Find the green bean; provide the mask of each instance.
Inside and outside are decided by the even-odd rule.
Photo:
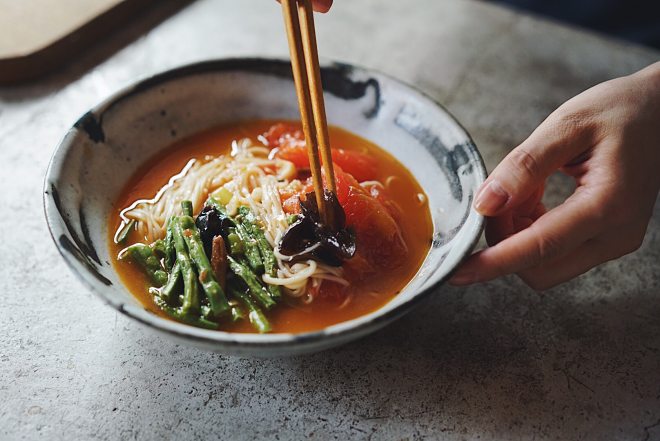
[[[120,230],[118,230],[114,238],[114,242],[117,244],[123,244],[127,240],[130,235],[135,229],[136,222],[133,218],[126,223],[124,223]]]
[[[183,215],[188,216],[193,216],[193,208],[192,201],[188,200],[183,200],[181,203],[182,211]]]
[[[157,240],[153,242],[150,246],[156,257],[160,259],[165,257],[167,253],[165,243],[162,239],[157,239]]]
[[[136,243],[120,251],[118,257],[121,261],[127,258],[133,261],[142,267],[152,283],[157,287],[163,286],[167,281],[167,274],[162,268],[158,259],[154,254],[150,246],[142,243]]]
[[[173,218],[171,221],[171,226],[173,233],[173,239],[176,252],[177,261],[180,265],[184,286],[184,292],[182,306],[182,312],[185,316],[199,314],[200,310],[200,301],[196,275],[192,266],[191,258],[188,253],[181,223],[179,218]]]
[[[247,293],[235,287],[230,287],[229,289],[231,296],[245,304],[249,312],[248,318],[257,331],[261,333],[266,333],[271,331],[271,325],[261,310]]]
[[[173,268],[176,258],[176,252],[174,246],[172,229],[170,226],[173,216],[167,222],[166,226],[165,249],[165,257],[164,261],[166,269],[169,271]]]
[[[169,274],[167,282],[161,289],[161,295],[165,301],[171,304],[177,299],[176,294],[177,288],[181,279],[181,264],[177,261],[172,268],[171,272]]]
[[[206,305],[202,305],[201,308],[201,314],[202,318],[209,320],[213,320],[214,316],[210,306]]]
[[[250,267],[256,274],[264,274],[264,266],[257,242],[248,232],[245,226],[240,223],[236,223],[236,233],[239,237],[244,245],[244,255]]]
[[[230,231],[227,237],[227,239],[229,246],[229,253],[234,256],[243,255],[244,253],[244,247],[243,243],[240,238],[235,232],[235,228],[230,228]]]
[[[209,329],[216,329],[220,326],[216,322],[200,317],[188,314],[184,314],[181,308],[174,308],[168,305],[166,301],[158,296],[154,296],[154,301],[158,307],[166,313],[166,314],[174,319],[193,326]]]
[[[242,308],[238,305],[232,305],[231,308],[231,318],[233,322],[237,322],[244,319],[245,317],[245,313]]]
[[[245,318],[245,313],[243,309],[237,301],[233,300],[230,303],[230,308],[231,308],[229,317],[233,323],[241,320]],[[213,314],[209,306],[203,304],[202,309],[202,318],[213,321]]]
[[[179,224],[185,231],[183,235],[191,258],[199,276],[198,279],[206,294],[210,304],[211,309],[215,317],[229,311],[230,307],[225,294],[216,279],[207,255],[205,254],[204,247],[199,232],[191,216],[181,216],[179,219]]]
[[[257,219],[248,207],[240,207],[239,212],[242,217],[241,223],[243,224],[250,235],[256,242],[260,252],[264,265],[265,273],[272,277],[277,277],[277,271],[278,267],[275,255],[262,229],[259,227]],[[280,286],[268,284],[266,287],[275,300],[281,298],[281,290]]]
[[[274,306],[276,303],[271,297],[267,290],[260,284],[258,277],[249,267],[246,263],[240,262],[228,255],[229,264],[231,271],[237,276],[244,281],[253,297],[263,306],[268,309]]]
[[[218,200],[211,196],[209,196],[205,204],[206,206],[210,206],[214,208],[220,212],[222,214],[226,216],[226,207],[218,201]]]

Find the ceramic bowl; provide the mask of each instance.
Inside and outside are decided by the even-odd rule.
[[[413,173],[428,195],[434,230],[432,246],[421,268],[403,291],[387,304],[373,313],[314,332],[299,334],[240,334],[205,330],[163,319],[146,310],[122,284],[110,261],[107,228],[113,202],[134,172],[147,160],[176,141],[220,124],[249,119],[300,119],[289,62],[282,60],[249,58],[208,61],[171,70],[144,80],[115,94],[82,116],[66,134],[54,153],[45,178],[44,199],[46,217],[53,239],[64,259],[77,276],[106,303],[131,318],[178,341],[229,354],[267,356],[317,351],[353,340],[379,329],[404,314],[439,287],[476,244],[482,231],[483,219],[471,208],[475,192],[486,177],[484,165],[475,145],[467,133],[447,111],[431,99],[413,88],[379,72],[338,63],[323,63],[322,73],[328,121],[375,143],[392,154]]]

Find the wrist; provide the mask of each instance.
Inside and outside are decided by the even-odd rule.
[[[660,120],[660,62],[656,62],[634,74],[637,78],[647,101],[649,105],[646,109],[647,116],[656,122]],[[653,162],[660,167],[660,145],[651,151]],[[660,174],[656,175],[655,185],[656,195],[660,190]],[[655,124],[653,130],[659,130]]]

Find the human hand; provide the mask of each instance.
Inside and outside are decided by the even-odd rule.
[[[642,243],[660,186],[660,62],[634,74],[602,83],[567,101],[554,112],[521,144],[507,155],[490,175],[477,194],[474,208],[487,217],[486,238],[490,247],[474,254],[465,261],[450,281],[455,286],[487,281],[506,274],[516,273],[533,289],[544,290],[575,277],[604,262],[635,251]],[[576,190],[561,205],[547,212],[541,201],[545,181],[556,169],[575,178]]]
[[[329,11],[333,3],[333,0],[312,0],[312,4],[313,8],[315,11],[324,13]]]
[[[333,3],[333,0],[312,0],[313,7],[315,11],[324,13],[329,11]]]

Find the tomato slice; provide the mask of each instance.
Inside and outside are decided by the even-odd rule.
[[[278,148],[302,142],[304,147],[304,135],[300,127],[289,123],[279,123],[270,127],[268,131],[262,134],[266,141],[267,146],[273,148]]]
[[[296,214],[300,212],[299,201],[305,200],[306,194],[314,191],[312,178],[310,177],[304,181],[302,189],[297,191],[289,190],[280,190],[280,199],[283,205],[284,211],[289,214]],[[355,178],[348,173],[344,172],[342,168],[335,164],[334,170],[335,174],[335,179],[337,190],[337,196],[339,203],[343,206],[347,199],[349,191],[352,187],[356,191],[361,191],[366,193]],[[327,186],[327,182],[324,176],[324,182]]]
[[[349,191],[352,187],[356,191],[364,191],[357,180],[351,174],[344,171],[345,170],[336,163],[334,166],[335,181],[336,183],[337,197],[339,202],[343,207],[346,202],[348,197]],[[326,181],[324,176],[324,182]]]
[[[403,217],[403,211],[399,205],[394,201],[384,186],[379,181],[362,186],[366,191],[386,208],[388,212],[399,225]]]
[[[282,205],[283,211],[287,214],[298,214],[301,212],[300,203],[300,195],[293,195],[281,200],[282,200]]]
[[[376,179],[378,170],[377,162],[369,155],[356,151],[341,149],[340,148],[336,149],[332,148],[332,154],[333,162],[340,166],[348,173],[354,177],[357,181],[361,182]]]
[[[320,298],[330,302],[336,306],[340,305],[345,301],[349,294],[348,288],[336,282],[325,280],[321,285],[317,293]]]
[[[332,153],[333,163],[338,165],[360,182],[376,179],[377,174],[377,165],[374,159],[367,155],[359,152],[333,148]],[[283,145],[280,142],[280,146],[274,154],[275,157],[290,161],[300,168],[309,168],[309,159],[305,144],[300,143]]]
[[[364,255],[369,262],[383,268],[393,268],[399,266],[407,253],[407,247],[402,237],[397,223],[384,206],[376,199],[365,192],[351,187],[343,207],[346,214],[346,224],[354,228],[356,233],[357,247],[358,252]]]
[[[311,181],[306,181],[299,185],[289,185],[279,189],[279,194],[282,205],[283,211],[288,214],[298,214],[301,212],[300,201],[305,199],[306,194],[311,191],[313,191],[313,186]]]
[[[279,158],[293,162],[298,168],[309,168],[309,160],[303,132],[299,127],[293,124],[279,123],[272,126],[263,136],[268,146],[274,149],[272,155]],[[338,165],[354,177],[360,182],[376,179],[378,168],[376,161],[368,155],[360,152],[337,148],[333,148],[332,153],[333,163]]]
[[[377,271],[377,267],[369,261],[362,249],[363,248],[357,248],[356,253],[352,258],[343,263],[343,267],[347,279],[352,281],[364,279],[374,275]]]
[[[272,156],[292,162],[298,168],[310,169],[309,160],[307,151],[304,142],[303,145],[291,143],[282,146],[273,151]]]
[[[401,219],[402,215],[400,207],[390,198],[382,184],[375,184],[362,187],[352,175],[344,171],[342,167],[335,165],[335,176],[337,188],[337,197],[346,215],[346,224],[355,230],[357,241],[357,256],[347,262],[347,267],[352,273],[365,274],[375,271],[375,267],[393,268],[399,265],[407,252],[407,248],[402,238],[397,219]],[[313,188],[312,181],[309,177],[299,191],[279,191],[284,211],[289,214],[295,214],[300,213],[300,203]]]
[[[347,225],[355,229],[357,240],[357,256],[346,264],[348,271],[364,274],[373,272],[375,267],[392,268],[398,266],[405,257],[407,249],[397,222],[403,216],[400,208],[389,196],[382,184],[372,184],[362,187],[359,182],[374,180],[378,170],[376,161],[368,155],[358,152],[341,149],[332,149],[337,193],[337,197],[345,212]],[[279,123],[273,126],[264,135],[267,145],[273,148],[273,156],[290,161],[302,169],[309,168],[309,161],[302,131],[296,125]],[[308,178],[302,188],[295,191],[279,191],[284,211],[291,214],[300,212],[300,200],[304,200],[307,193],[313,190],[312,179]],[[328,291],[334,291],[337,287],[328,284]]]

